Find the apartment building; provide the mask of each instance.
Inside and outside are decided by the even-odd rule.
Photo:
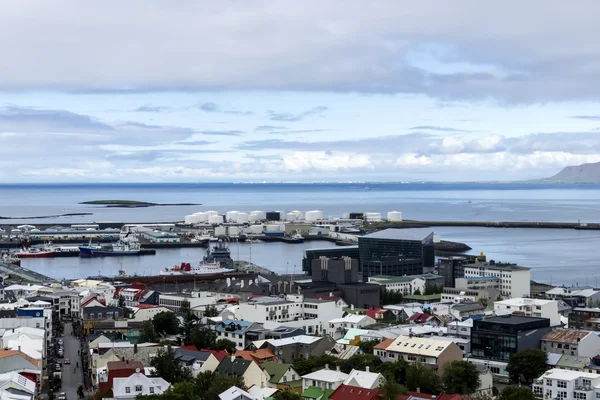
[[[215,325],[215,329],[217,336],[217,340],[222,339],[227,339],[235,343],[237,350],[244,350],[246,346],[246,332],[252,327],[254,323],[249,321],[235,320],[226,320]]]
[[[574,308],[572,312],[569,315],[569,322],[568,326],[572,329],[584,330],[600,331],[600,308],[585,308]]]
[[[500,279],[500,285],[499,290],[502,297],[507,298],[529,297],[530,293],[530,289],[531,273],[530,268],[507,263],[501,263],[490,260],[489,262],[468,264],[464,266],[464,278],[481,277],[489,277],[494,276]]]
[[[547,371],[533,383],[532,389],[536,397],[546,399],[575,400],[587,400],[600,399],[600,375],[576,371],[572,371],[555,368]]]
[[[600,348],[600,338],[595,332],[580,331],[569,329],[554,329],[543,337],[541,341],[541,349],[549,353],[561,354],[574,356],[593,357],[597,355]]]
[[[549,318],[551,326],[558,326],[561,322],[558,306],[558,302],[554,300],[549,300],[526,298],[513,298],[494,302],[494,309],[497,313],[501,312],[510,313],[541,318]]]
[[[325,354],[331,350],[334,346],[336,342],[326,337],[322,337],[303,335],[296,336],[282,339],[272,339],[256,341],[252,343],[253,348],[259,349],[268,348],[277,358],[281,363],[290,363],[299,358],[307,358],[311,356],[320,356]]]
[[[342,337],[351,329],[358,329],[367,326],[375,324],[376,320],[366,315],[350,314],[342,318],[336,318],[329,321],[328,325],[327,332],[333,339],[338,339]]]

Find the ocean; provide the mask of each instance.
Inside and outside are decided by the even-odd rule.
[[[224,212],[234,210],[249,212],[253,210],[322,210],[325,216],[341,216],[346,212],[377,212],[402,211],[404,219],[427,220],[594,222],[600,222],[600,185],[536,184],[434,184],[430,183],[392,184],[358,183],[336,184],[290,184],[201,183],[197,184],[107,184],[71,185],[0,185],[0,216],[5,218],[1,224],[93,223],[98,221],[155,222],[181,221],[187,213],[209,210]],[[471,246],[474,254],[482,251],[496,261],[515,262],[532,268],[532,278],[538,281],[559,284],[588,284],[596,286],[598,264],[595,250],[600,240],[600,231],[537,229],[441,227],[429,229],[441,235],[442,239],[463,242]],[[183,262],[198,262],[203,255],[204,249],[158,250],[157,256],[93,259],[68,258],[48,260],[26,260],[23,265],[56,278],[73,278],[97,274],[116,274],[121,268],[130,274],[153,274],[166,267]],[[329,243],[313,242],[295,245],[280,243],[240,244],[239,258],[247,260],[251,253],[252,261],[277,272],[290,271],[295,264],[298,273],[304,249],[310,247],[329,247]],[[158,203],[201,203],[197,206],[170,206],[130,209],[83,205],[79,202],[102,199],[134,200]],[[31,219],[35,217],[82,212],[93,213],[85,216]],[[232,244],[232,256],[237,259],[237,244]]]

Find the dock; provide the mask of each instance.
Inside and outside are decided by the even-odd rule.
[[[440,227],[475,227],[498,228],[522,228],[545,229],[564,229],[587,230],[600,230],[600,223],[563,222],[546,222],[524,221],[500,221],[496,222],[490,221],[431,221],[406,220],[394,222],[380,222],[369,224],[370,231],[374,231],[389,228],[417,228]]]
[[[11,264],[5,263],[0,263],[0,273],[9,275],[13,280],[19,278],[27,282],[38,283],[49,283],[56,282],[56,280],[26,268],[19,266]]]

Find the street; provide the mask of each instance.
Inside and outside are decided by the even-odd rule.
[[[80,384],[83,384],[83,376],[81,364],[81,357],[77,354],[80,349],[80,341],[77,337],[72,335],[73,330],[72,323],[66,322],[64,326],[64,335],[63,337],[65,353],[64,358],[71,361],[71,365],[64,365],[64,359],[62,360],[63,364],[62,375],[62,387],[60,392],[66,392],[68,400],[74,400],[78,399],[77,394],[77,390]],[[80,366],[75,370],[78,361]]]

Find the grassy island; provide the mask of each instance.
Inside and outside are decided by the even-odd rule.
[[[186,203],[182,203],[166,204],[147,202],[131,200],[94,200],[92,201],[87,201],[79,203],[85,205],[99,205],[107,207],[126,207],[131,208],[142,207],[165,206],[195,206],[201,204]]]

